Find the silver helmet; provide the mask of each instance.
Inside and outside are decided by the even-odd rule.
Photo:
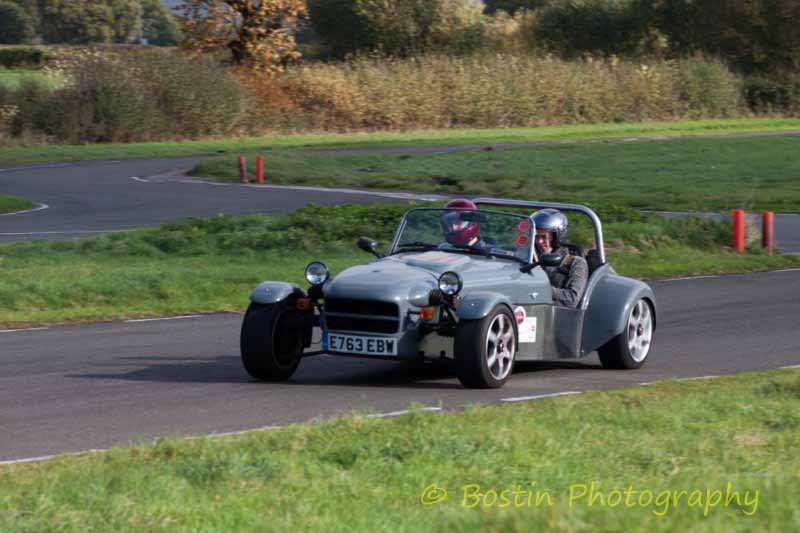
[[[566,216],[558,210],[550,208],[546,208],[536,212],[533,217],[536,229],[541,229],[553,232],[553,240],[552,244],[553,250],[557,250],[566,239],[568,228],[568,220]]]

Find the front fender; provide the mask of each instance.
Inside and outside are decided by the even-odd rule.
[[[461,320],[477,320],[486,317],[498,304],[504,304],[513,309],[511,302],[506,296],[498,293],[486,291],[475,291],[464,295],[456,304],[456,316]]]
[[[650,286],[643,282],[609,273],[599,280],[592,290],[585,315],[582,342],[582,353],[587,354],[596,350],[617,335],[623,332],[632,306],[642,298],[647,299],[653,307],[653,327],[655,331],[657,320],[657,313],[655,296]]]
[[[274,304],[282,301],[292,295],[295,295],[302,298],[306,296],[303,290],[296,284],[285,282],[268,281],[262,283],[255,288],[250,295],[251,302],[259,304]]]

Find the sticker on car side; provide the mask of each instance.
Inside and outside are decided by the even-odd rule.
[[[521,343],[536,343],[537,317],[528,317],[523,306],[519,306],[514,309],[514,315],[518,325],[519,341]]]

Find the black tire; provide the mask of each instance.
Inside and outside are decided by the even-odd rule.
[[[457,377],[466,388],[501,388],[511,375],[518,346],[518,336],[514,316],[506,306],[498,305],[485,318],[478,320],[462,320],[457,327],[454,344],[454,352]],[[489,362],[493,344],[489,340],[490,330],[497,335],[500,331],[505,341],[501,344],[494,344],[495,348],[502,348],[503,357],[495,357],[496,361],[502,359],[505,363],[494,362],[491,366]]]
[[[619,335],[614,337],[604,345],[598,349],[598,354],[604,368],[611,369],[636,369],[641,367],[647,359],[651,350],[655,326],[654,314],[652,306],[647,299],[641,299],[630,309],[625,328]],[[643,345],[646,339],[646,346]]]
[[[289,379],[296,370],[302,357],[303,347],[303,332],[299,329],[290,329],[285,326],[285,321],[297,315],[290,302],[283,302],[270,305],[251,304],[244,317],[241,330],[240,345],[242,362],[246,370],[253,378],[264,381],[284,381]]]

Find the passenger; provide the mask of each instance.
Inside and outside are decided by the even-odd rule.
[[[568,220],[564,214],[557,210],[548,208],[537,211],[533,217],[536,229],[535,243],[537,254],[557,253],[563,257],[561,264],[557,267],[544,267],[553,288],[553,301],[555,305],[576,308],[582,296],[588,279],[588,266],[586,260],[582,257],[569,254],[569,250],[562,246],[567,236]]]

